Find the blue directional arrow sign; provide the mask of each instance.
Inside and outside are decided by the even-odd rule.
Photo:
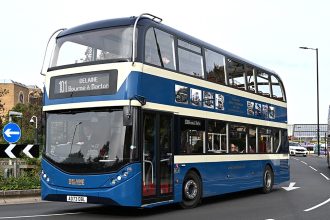
[[[6,142],[7,141],[9,143],[15,143],[20,140],[21,134],[21,130],[19,126],[15,123],[9,123],[5,125],[3,129],[3,136]]]

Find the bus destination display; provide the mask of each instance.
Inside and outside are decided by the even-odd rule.
[[[96,90],[109,89],[109,74],[94,74],[92,75],[83,76],[77,75],[69,75],[65,78],[55,79],[55,94],[61,93],[85,91],[91,91]]]
[[[51,79],[50,98],[62,98],[75,97],[97,95],[112,94],[116,92],[117,76],[117,71],[112,70],[110,71],[93,72],[78,74],[74,74],[62,76],[52,77]]]

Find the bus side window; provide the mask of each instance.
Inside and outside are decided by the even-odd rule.
[[[207,152],[210,153],[226,153],[226,149],[227,149],[226,145],[227,141],[226,122],[221,121],[209,120],[208,123],[208,131],[207,148]]]
[[[203,78],[204,78],[203,63],[203,58],[201,54],[201,48],[199,47],[183,41],[182,40],[178,40],[178,51],[179,67],[179,71],[196,77]]]
[[[255,79],[253,67],[246,65],[245,70],[246,74],[246,78],[247,90],[254,93],[256,92],[255,83]]]
[[[256,153],[256,127],[254,126],[249,126],[248,148],[248,153]]]
[[[220,84],[226,84],[225,79],[226,79],[225,75],[224,66],[224,56],[220,54],[207,49],[205,49],[205,53],[206,71],[206,79],[211,82],[219,83]]]
[[[262,71],[258,70],[257,71],[257,90],[259,94],[264,96],[268,97],[272,96],[270,94],[270,83],[269,74],[266,73]]]
[[[145,62],[169,69],[174,70],[176,69],[175,62],[174,37],[171,35],[165,32],[159,30],[152,27],[148,29],[146,36],[145,43]]]
[[[271,76],[272,93],[272,97],[275,99],[282,101],[284,101],[284,97],[282,88],[283,88],[280,82],[275,76]]]
[[[273,129],[273,153],[278,153],[279,149],[281,145],[281,130],[277,128]]]
[[[262,153],[260,154],[267,153],[271,153],[272,151],[272,130],[267,128],[259,128],[258,143],[258,153]]]
[[[182,155],[197,154],[203,154],[205,151],[205,120],[198,119],[192,118],[181,118],[181,127],[180,144],[181,142],[180,148],[180,152],[178,152]]]
[[[230,124],[229,140],[230,146],[233,148],[230,148],[230,153],[246,153],[247,134],[247,130],[246,126],[239,124]],[[234,147],[235,145],[235,149]]]
[[[245,69],[243,64],[238,62],[231,59],[227,59],[226,68],[229,80],[229,85],[238,89],[245,90],[246,90],[246,76]]]

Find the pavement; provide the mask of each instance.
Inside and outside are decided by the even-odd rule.
[[[2,197],[2,199],[0,196],[0,206],[3,205],[19,204],[23,204],[36,203],[43,202],[40,196],[28,196],[26,197],[5,197],[7,198]]]
[[[29,190],[0,190],[0,205],[17,204],[37,203],[42,201],[40,195],[40,189],[33,189]]]

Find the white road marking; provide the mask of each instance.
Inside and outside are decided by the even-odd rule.
[[[330,180],[330,178],[329,178],[325,175],[322,173],[320,173],[326,180]]]
[[[293,186],[297,183],[293,182],[290,182],[289,186],[287,187],[281,187],[287,191],[291,191],[299,188],[301,187],[297,187]]]
[[[324,205],[329,202],[330,202],[330,197],[329,199],[319,204],[303,211],[308,212],[317,208]]]
[[[302,163],[306,165],[309,165],[305,162],[303,161],[299,161]]]
[[[317,171],[317,169],[313,168],[315,167],[309,166],[312,170]]]
[[[70,215],[75,215],[83,213],[81,212],[76,212],[72,213],[67,213],[51,214],[39,215],[23,216],[18,216],[4,217],[0,217],[0,220],[3,219],[15,219],[30,218],[45,217],[59,216]]]

